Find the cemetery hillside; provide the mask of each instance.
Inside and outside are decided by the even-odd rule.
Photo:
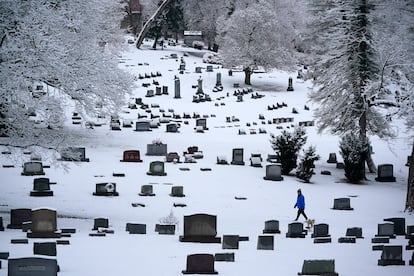
[[[316,266],[332,266],[339,275],[412,275],[412,238],[414,219],[410,213],[404,211],[408,175],[407,156],[410,152],[410,141],[401,121],[392,121],[398,132],[398,138],[387,141],[372,136],[373,158],[380,170],[376,173],[367,173],[367,180],[359,184],[349,184],[340,165],[342,159],[338,149],[339,137],[318,133],[314,124],[314,107],[306,97],[314,84],[298,78],[296,72],[273,71],[252,75],[253,85],[243,85],[244,72],[234,70],[231,75],[222,66],[203,63],[202,56],[207,52],[180,46],[170,46],[155,51],[151,49],[152,41],[146,40],[139,50],[131,43],[119,59],[119,66],[135,76],[137,87],[116,118],[83,117],[67,98],[67,129],[84,135],[55,161],[37,150],[2,147],[0,209],[4,231],[0,231],[1,275],[5,275],[13,259],[38,258],[56,260],[60,269],[58,275],[179,275],[199,269],[215,271],[222,275],[295,275],[301,271],[305,260],[319,260]],[[272,158],[275,154],[270,143],[271,135],[280,135],[283,130],[290,132],[300,124],[308,137],[305,147],[312,145],[321,158],[315,162],[314,174],[308,184],[297,178],[294,170],[288,175],[280,175],[279,167]],[[306,215],[315,222],[310,230],[302,215],[295,223],[297,209],[294,209],[298,188],[302,190],[306,204]],[[55,266],[56,262],[51,264],[33,264],[28,261],[12,266]],[[289,78],[293,89],[288,90]]]
[[[414,39],[414,3],[409,0],[377,0],[334,1],[312,0],[119,0],[23,1],[1,0],[0,5],[0,188],[0,276],[29,276],[122,275],[175,276],[187,274],[217,274],[225,276],[324,275],[414,276]]]

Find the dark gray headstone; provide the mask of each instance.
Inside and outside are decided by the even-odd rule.
[[[45,174],[43,168],[43,166],[41,162],[25,162],[23,166],[23,172],[20,174],[25,175],[30,175],[28,176],[37,175],[43,175]]]
[[[50,183],[48,178],[36,178],[38,179],[34,179],[33,188],[34,189],[30,192],[30,196],[53,196],[53,191],[50,190]]]
[[[182,271],[183,274],[218,274],[218,273],[214,268],[214,256],[210,254],[193,254],[187,256],[187,261],[186,268],[187,269]]]
[[[56,259],[51,259],[31,257],[29,258],[24,258],[8,259],[8,276],[57,276],[58,270],[58,265]]]
[[[232,152],[232,159],[231,164],[234,165],[243,165],[245,164],[243,158],[244,160],[244,149],[242,148],[234,148]]]
[[[180,241],[185,242],[195,242],[216,243],[220,243],[222,238],[216,237],[217,233],[216,227],[217,223],[217,217],[213,215],[203,214],[193,214],[195,215],[184,216],[184,235],[180,237]]]
[[[281,175],[281,168],[280,166],[275,164],[270,164],[272,165],[266,165],[266,174],[264,178],[266,180],[278,181],[282,181],[283,179],[283,177]]]
[[[151,131],[151,125],[150,121],[146,120],[140,120],[135,123],[135,131]]]
[[[95,218],[94,221],[94,225],[92,230],[98,230],[100,228],[109,228],[109,220],[106,218]]]
[[[203,118],[200,118],[196,119],[196,127],[202,127],[204,131],[205,130],[208,130],[207,125],[207,119]]]
[[[239,249],[239,235],[223,235],[222,245],[222,249]]]
[[[277,220],[267,220],[269,221],[265,221],[265,229],[263,230],[263,234],[269,234],[271,233],[278,234],[280,233],[279,226],[279,221]]]
[[[3,221],[3,217],[0,217],[0,231],[4,231],[5,229],[4,228]]]
[[[155,194],[153,192],[153,185],[149,184],[145,184],[147,185],[142,185],[141,188],[141,192],[138,194],[141,196],[155,196]]]
[[[322,224],[318,224],[314,225],[313,231],[312,238],[327,237],[329,237],[330,236],[329,231],[329,226],[328,224],[320,223]]]
[[[185,197],[185,194],[183,192],[183,186],[174,186],[171,188],[171,192],[170,196],[175,197]]]
[[[383,182],[395,182],[396,180],[394,176],[393,175],[393,165],[391,164],[380,164],[382,165],[378,165],[378,171],[377,169],[378,175],[375,179],[376,181]]]
[[[108,182],[106,183],[97,183],[96,186],[95,191],[93,194],[93,195],[98,196],[117,196],[119,195],[117,191],[116,190],[116,183]]]
[[[214,257],[215,257],[215,261],[228,262],[234,262],[235,260],[235,254],[233,253],[216,253]]]
[[[155,143],[151,144],[148,144],[147,147],[147,151],[146,155],[151,156],[166,156],[167,154],[167,144],[160,144]]]
[[[274,250],[274,236],[258,236],[257,249],[260,250]]]
[[[297,222],[292,223],[288,224],[288,232],[286,233],[286,237],[293,238],[303,238],[305,237],[307,233],[304,229],[303,227],[303,223]]]
[[[394,224],[394,234],[397,235],[406,235],[406,225],[405,218],[386,218],[388,219],[384,219],[384,221],[391,222]]]
[[[380,261],[379,259],[378,261],[378,265],[382,266],[393,265],[405,265],[405,261],[403,259],[403,250],[402,246],[383,246],[383,248]]]
[[[346,236],[348,237],[363,238],[362,233],[362,228],[358,227],[353,227],[351,228],[347,228],[346,232]]]
[[[174,82],[175,86],[174,98],[179,99],[177,98],[181,98],[180,93],[180,81],[177,77]]]
[[[128,234],[146,234],[146,224],[128,223],[126,225],[126,231],[130,233]]]
[[[57,255],[56,242],[45,242],[39,243],[35,242],[33,245],[33,254],[38,255],[55,256]]]
[[[328,158],[327,163],[337,163],[337,158],[336,153],[330,153],[329,156],[329,160]]]
[[[123,152],[123,160],[122,158],[121,162],[142,162],[141,158],[140,157],[140,151],[138,150],[127,150]]]
[[[149,175],[164,176],[166,175],[164,167],[164,162],[160,161],[154,161],[150,163],[149,173],[148,171],[147,174]]]
[[[302,271],[297,274],[302,275],[330,275],[334,276],[339,274],[335,272],[335,260],[305,260],[302,267]]]
[[[291,77],[289,77],[288,82],[288,86],[287,91],[294,91],[293,85],[293,81]]]
[[[222,86],[221,78],[221,74],[219,71],[216,75],[216,87]]]
[[[156,224],[156,229],[154,230],[160,234],[165,235],[175,235],[175,229],[176,229],[175,225],[165,224]]]
[[[68,147],[70,148],[63,149],[61,152],[61,160],[64,161],[74,161],[89,162],[89,158],[86,158],[86,149],[83,147]]]
[[[375,236],[384,237],[395,237],[394,232],[394,224],[392,223],[381,223],[383,224],[378,224],[378,234]]]
[[[31,221],[31,216],[32,212],[31,209],[24,208],[20,208],[18,209],[12,209],[10,213],[10,223],[7,227],[7,228],[12,229],[22,229],[22,223],[25,222]]]
[[[334,204],[333,209],[338,210],[353,210],[350,205],[350,198],[338,198],[334,199]]]
[[[167,124],[166,127],[166,132],[173,133],[177,133],[178,131],[178,125],[174,123],[170,123],[172,124]]]
[[[57,215],[56,211],[50,209],[42,208],[38,209],[32,210],[32,216],[31,214],[32,221],[31,230],[27,234],[27,238],[59,238],[61,234],[57,232]]]

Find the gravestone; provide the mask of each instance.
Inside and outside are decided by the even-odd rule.
[[[228,165],[227,157],[225,156],[224,156],[220,155],[222,156],[217,156],[217,164],[222,165]]]
[[[166,132],[171,133],[176,133],[180,132],[178,130],[179,126],[178,125],[174,123],[169,123],[171,124],[167,124],[166,127]]]
[[[274,250],[274,236],[258,236],[257,249],[260,250]]]
[[[221,78],[221,74],[219,71],[216,75],[216,85],[214,86],[219,87],[223,86],[222,85]]]
[[[180,93],[180,80],[179,78],[175,78],[174,83],[174,87],[175,89],[174,94],[174,98],[177,99],[181,98]]]
[[[147,172],[147,175],[158,176],[166,176],[167,174],[166,172],[165,174],[164,162],[160,161],[154,161],[150,163],[149,168],[149,172]]]
[[[146,224],[131,223],[127,223],[126,226],[126,231],[130,233],[128,234],[146,234]]]
[[[218,273],[214,268],[214,256],[210,254],[193,254],[187,256],[186,270],[181,271],[184,274],[218,274]]]
[[[402,246],[383,246],[383,248],[380,261],[379,259],[378,262],[378,266],[399,265],[405,265],[405,261],[403,259],[403,250]]]
[[[288,86],[287,91],[294,91],[293,85],[293,81],[291,77],[289,77],[288,82]]]
[[[347,228],[346,232],[346,236],[348,237],[363,238],[362,233],[362,228],[358,227],[353,227],[351,228]]]
[[[334,199],[334,204],[333,209],[336,210],[353,210],[350,205],[350,198],[338,198]]]
[[[43,258],[33,257],[28,257],[26,258],[17,258],[8,260],[8,276],[57,276],[59,269],[56,259]]]
[[[41,162],[25,162],[23,166],[23,170],[21,174],[22,175],[28,176],[39,175],[45,175],[45,173],[43,170],[43,166]]]
[[[414,252],[413,252],[410,260],[409,261],[409,265],[414,266]]]
[[[0,217],[0,231],[4,231],[5,229],[3,223],[3,217]]]
[[[97,183],[96,186],[95,192],[92,194],[95,196],[118,196],[119,194],[116,190],[116,183],[108,182],[104,183]]]
[[[166,158],[166,162],[169,162],[180,163],[180,157],[177,152],[171,152],[167,154]]]
[[[62,150],[61,153],[61,161],[71,161],[88,162],[90,161],[89,158],[86,158],[86,151],[85,147],[69,147],[67,148]]]
[[[266,174],[264,178],[266,180],[277,181],[281,181],[284,179],[281,175],[281,168],[280,166],[275,164],[270,164],[272,165],[266,165]]]
[[[25,221],[27,222],[23,222],[22,225],[22,232],[29,232],[27,231],[31,230],[32,222],[30,221]]]
[[[48,178],[37,178],[35,182],[34,180],[33,186],[33,190],[30,192],[30,196],[53,196],[53,191],[50,190],[50,183]]]
[[[406,225],[405,218],[388,218],[383,220],[387,222],[392,222],[394,225],[394,234],[396,235],[400,235],[405,236],[406,234]]]
[[[244,149],[242,148],[234,148],[232,152],[232,159],[231,164],[234,165],[244,165],[245,163],[243,159],[244,151]]]
[[[202,73],[202,68],[200,67],[196,67],[195,70],[196,73]]]
[[[265,221],[265,229],[263,230],[263,234],[280,234],[279,225],[279,221],[277,220],[267,220],[269,221]]]
[[[33,247],[33,254],[36,255],[57,256],[56,243],[57,242],[41,242],[43,243],[34,242]]]
[[[334,276],[339,274],[335,272],[335,260],[304,260],[304,261],[301,272],[298,273],[298,275],[325,275]]]
[[[202,81],[203,81],[201,77],[198,79],[197,91],[196,94],[204,94],[202,86]]]
[[[138,150],[127,150],[123,152],[123,159],[119,161],[124,162],[142,162],[142,161],[140,157],[140,151]]]
[[[337,163],[337,158],[336,153],[330,153],[329,156],[329,160],[328,158],[327,163]]]
[[[155,196],[155,194],[153,192],[153,185],[148,184],[146,185],[142,185],[141,188],[141,192],[138,194],[141,196]]]
[[[217,223],[217,217],[213,215],[203,214],[193,214],[195,215],[184,216],[184,235],[178,239],[182,242],[188,242],[211,243],[221,243],[221,237],[216,237],[217,233],[216,227]]]
[[[135,125],[135,131],[141,132],[146,131],[152,131],[151,128],[151,122],[147,120],[138,120]]]
[[[198,118],[196,121],[196,127],[202,127],[203,129],[204,130],[208,130],[207,123],[207,119],[203,118]]]
[[[239,235],[223,235],[222,248],[223,249],[239,249]]]
[[[211,65],[207,65],[206,68],[206,72],[213,72],[213,66]]]
[[[173,186],[171,189],[171,191],[170,196],[175,197],[185,197],[185,194],[183,192],[183,186]]]
[[[286,233],[286,237],[289,238],[305,238],[307,234],[307,232],[303,227],[303,223],[297,222],[292,223],[288,224],[288,232]]]
[[[32,217],[32,210],[30,209],[24,208],[20,208],[18,209],[12,209],[10,213],[10,224],[7,225],[7,228],[10,229],[22,229],[22,225],[24,222],[28,222],[32,220],[31,215]]]
[[[409,239],[410,237],[414,237],[414,225],[408,225],[407,227],[407,231],[405,237],[406,235],[406,239]]]
[[[251,154],[250,161],[250,165],[253,167],[262,167],[261,161],[262,163],[262,158],[260,154]]]
[[[378,165],[378,175],[375,179],[376,181],[381,182],[395,182],[396,180],[396,179],[393,175],[393,165],[391,164],[381,164],[383,165]]]
[[[31,228],[27,233],[28,238],[61,238],[61,233],[57,231],[57,213],[55,210],[43,208],[42,208],[32,210],[31,219],[32,223]]]
[[[171,224],[156,224],[155,231],[162,235],[175,235],[175,225]]]
[[[392,223],[381,223],[383,224],[378,224],[378,232],[376,236],[377,237],[384,237],[395,238],[394,229],[394,224]]]
[[[147,151],[146,155],[151,156],[166,156],[167,154],[167,144],[164,144],[154,143],[152,144],[147,144]]]
[[[314,225],[313,232],[311,236],[312,238],[329,237],[330,237],[329,230],[329,226],[328,224],[320,223],[322,224],[318,224]]]
[[[95,218],[94,221],[94,225],[92,230],[99,230],[101,228],[109,228],[109,219],[107,218]]]
[[[214,256],[216,262],[234,262],[235,260],[235,254],[233,253],[216,253]]]

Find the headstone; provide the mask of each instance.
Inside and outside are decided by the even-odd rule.
[[[298,275],[327,275],[334,276],[339,274],[335,272],[335,260],[305,260],[303,264],[301,272],[298,273]]]
[[[327,163],[337,163],[337,158],[336,153],[330,153],[329,156],[329,160],[328,158]]]
[[[258,236],[257,249],[260,250],[274,250],[274,236]]]
[[[160,86],[156,86],[156,88],[155,95],[159,96],[162,95],[162,91]]]
[[[206,68],[206,72],[213,72],[213,66],[211,65],[207,65]]]
[[[267,220],[269,221],[265,221],[265,229],[263,230],[263,234],[278,234],[280,233],[279,226],[279,221],[277,220]]]
[[[289,77],[288,82],[288,86],[287,91],[294,91],[293,86],[293,81],[291,77]]]
[[[270,164],[272,165],[266,165],[266,174],[264,178],[266,180],[278,181],[282,181],[284,179],[281,175],[281,168],[280,166],[275,164]]]
[[[141,196],[155,196],[155,194],[153,192],[153,185],[149,184],[145,185],[142,185],[141,188],[141,192],[138,194]]]
[[[25,162],[23,166],[23,170],[21,174],[22,175],[30,176],[37,175],[44,175],[45,173],[43,170],[43,166],[41,162]]]
[[[393,265],[405,265],[405,261],[403,259],[403,250],[402,246],[384,246],[382,251],[381,258],[382,259],[378,260],[378,265],[382,266]]]
[[[414,237],[414,225],[409,225],[407,226],[406,239],[407,239],[411,237]]]
[[[392,223],[381,223],[383,224],[378,224],[378,232],[376,236],[377,237],[384,237],[395,238],[394,229],[394,224]]]
[[[231,164],[234,165],[244,165],[245,163],[243,159],[244,159],[243,157],[244,153],[244,149],[242,148],[234,148],[232,152],[232,159]]]
[[[197,91],[196,94],[204,94],[202,86],[202,81],[203,81],[201,77],[198,79]]]
[[[410,260],[409,261],[409,265],[414,266],[414,252],[413,252]]]
[[[165,162],[159,161],[154,161],[150,163],[149,168],[149,172],[147,172],[147,175],[160,176],[165,176],[168,174],[165,172],[164,163]]]
[[[3,217],[0,217],[0,231],[4,231],[5,229],[3,223]]]
[[[181,242],[189,242],[212,243],[221,243],[221,237],[216,237],[217,233],[216,227],[217,223],[217,217],[213,215],[203,214],[193,214],[195,215],[184,216],[184,235],[179,237]]]
[[[218,273],[214,268],[214,256],[210,254],[193,254],[187,256],[186,270],[181,271],[184,274],[218,274]]]
[[[34,180],[33,186],[33,190],[30,192],[30,196],[53,196],[53,191],[50,190],[50,183],[48,178],[37,178],[35,182]]]
[[[185,194],[183,192],[183,186],[172,186],[170,196],[175,197],[185,197]]]
[[[239,249],[239,235],[223,235],[222,245],[222,249]]]
[[[150,121],[146,120],[138,120],[135,125],[135,131],[140,131],[138,132],[145,131],[151,131],[151,126]]]
[[[95,196],[118,196],[119,194],[116,190],[116,183],[108,182],[104,183],[97,183],[96,186],[95,192],[92,194]]]
[[[202,73],[202,68],[200,67],[196,67],[195,70],[196,73]]]
[[[32,223],[31,221],[25,221],[27,222],[23,222],[22,225],[22,232],[28,232],[30,229],[31,231]]]
[[[167,154],[167,144],[164,144],[154,143],[152,144],[147,144],[147,151],[146,155],[151,156],[166,156]]]
[[[127,223],[126,226],[126,231],[130,233],[128,234],[146,234],[146,224],[131,223]]]
[[[378,165],[378,175],[375,179],[376,181],[383,182],[395,182],[396,180],[396,179],[393,175],[393,165],[391,164],[381,164],[383,165]]]
[[[32,220],[31,230],[27,232],[27,238],[60,238],[61,236],[60,232],[57,231],[57,214],[55,210],[48,209],[44,208],[39,208],[41,209],[36,209],[32,210],[31,216]]]
[[[391,222],[394,224],[394,234],[396,235],[400,235],[405,236],[406,234],[406,225],[405,218],[386,218],[388,219],[384,219],[384,221]]]
[[[63,149],[61,152],[61,160],[64,161],[73,161],[88,162],[90,161],[89,158],[86,158],[86,149],[83,147],[68,147],[70,148]]]
[[[59,270],[58,265],[56,259],[43,258],[33,257],[26,258],[17,258],[8,260],[8,276],[57,276]]]
[[[174,94],[174,98],[177,99],[181,98],[180,93],[180,80],[181,79],[177,78],[174,81],[174,87],[175,89]]]
[[[207,119],[205,118],[200,118],[196,119],[196,127],[202,127],[204,131],[205,130],[208,130],[207,123]]]
[[[171,133],[175,133],[179,132],[178,130],[179,126],[178,125],[174,123],[169,123],[171,124],[167,124],[166,127],[166,132]]]
[[[138,150],[127,150],[123,152],[123,159],[119,161],[124,162],[142,162],[142,161],[140,157],[140,151]]]
[[[161,235],[175,235],[175,225],[171,224],[156,224],[156,226],[155,231],[159,233]]]
[[[338,243],[356,243],[356,238],[352,237],[342,237],[338,238]]]
[[[214,256],[216,262],[234,262],[235,260],[235,254],[233,253],[216,253]]]
[[[101,228],[109,228],[109,219],[107,218],[95,218],[94,221],[94,225],[92,230],[99,230]]]
[[[226,157],[221,155],[222,156],[217,156],[217,164],[222,165],[228,165],[228,162]]]
[[[17,209],[12,209],[10,213],[10,224],[8,225],[7,226],[8,229],[22,229],[22,225],[24,222],[28,222],[32,220],[31,217],[32,213],[31,209],[24,208],[21,208]]]
[[[178,153],[176,152],[171,152],[167,154],[166,158],[166,162],[168,162],[179,163],[180,161],[180,157]]]
[[[320,223],[322,224],[318,224],[314,225],[313,230],[313,232],[311,236],[313,238],[326,238],[330,237],[329,230],[329,226],[328,224]],[[327,242],[329,241],[327,240],[326,240]]]
[[[219,87],[223,86],[222,85],[221,78],[221,74],[219,71],[216,75],[216,85],[214,86]]]
[[[228,71],[228,76],[233,76],[233,72],[230,68]]]
[[[296,222],[288,224],[288,232],[286,233],[286,237],[289,238],[305,238],[306,234],[307,236],[307,231],[303,229],[303,224],[299,222]]]
[[[363,238],[362,233],[362,228],[358,227],[353,227],[351,228],[347,228],[346,232],[346,236],[348,237]]]
[[[353,210],[350,205],[350,198],[338,198],[334,199],[334,204],[333,209],[338,210]]]
[[[261,165],[262,160],[261,157],[257,157],[254,156],[250,157],[250,165],[253,167],[262,167],[262,163]]]
[[[57,256],[56,243],[57,242],[44,242],[40,243],[36,242],[33,245],[33,254],[36,255]]]

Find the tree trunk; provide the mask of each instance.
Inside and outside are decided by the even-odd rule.
[[[367,140],[366,133],[366,123],[367,125],[366,118],[366,111],[363,111],[363,112],[359,120],[360,137],[362,141],[366,141]],[[368,150],[368,152],[363,154],[363,158],[361,161],[361,169],[360,167],[362,179],[366,180],[365,168],[365,164],[368,158],[368,154],[370,157],[370,153]]]
[[[407,191],[406,206],[405,210],[409,210],[407,211],[412,212],[414,211],[414,142],[413,144],[412,152],[411,154],[409,162],[409,171],[407,187]]]
[[[245,84],[250,85],[251,85],[251,75],[253,74],[253,70],[249,67],[247,67],[244,69],[245,75]]]

